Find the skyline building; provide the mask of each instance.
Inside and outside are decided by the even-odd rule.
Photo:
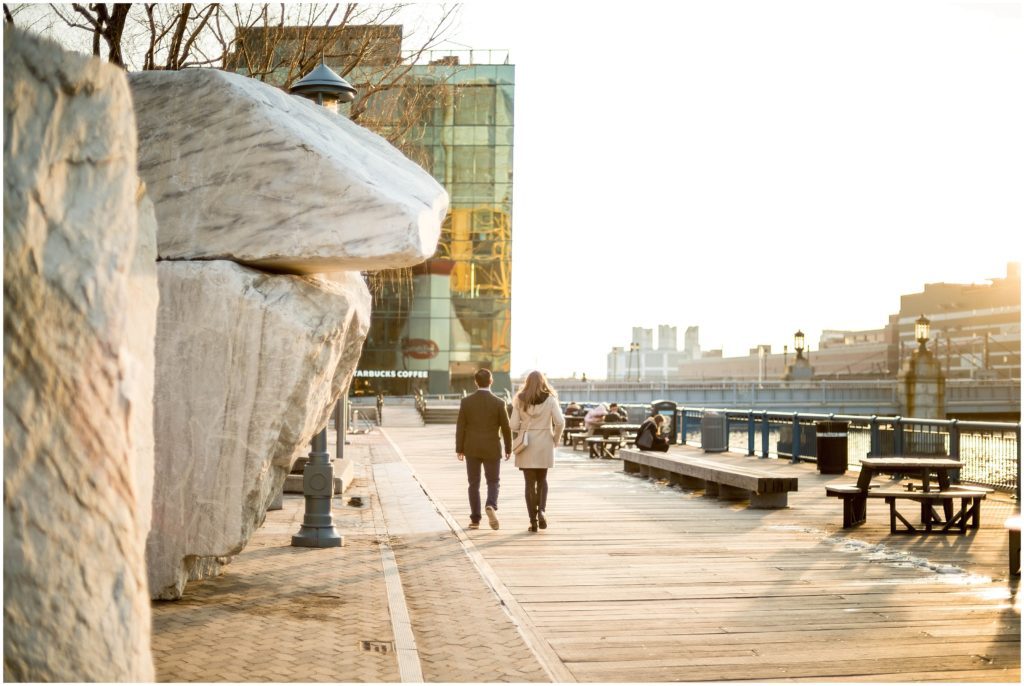
[[[1006,277],[990,278],[986,284],[925,284],[921,292],[901,295],[899,312],[888,316],[888,323],[882,328],[856,331],[826,329],[822,331],[816,350],[803,352],[813,366],[813,378],[847,380],[895,378],[903,364],[917,346],[914,336],[914,324],[922,314],[932,322],[929,348],[940,363],[946,379],[1021,379],[1021,293],[1019,263],[1012,262],[1007,265]],[[622,373],[622,348],[613,348],[608,357],[608,379],[652,381],[781,380],[796,353],[790,348],[774,353],[762,346],[751,347],[747,356],[723,357],[715,351],[700,352],[696,326],[686,331],[686,350],[682,353],[656,353],[657,359],[641,354],[630,377]]]

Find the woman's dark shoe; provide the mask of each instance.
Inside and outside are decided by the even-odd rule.
[[[528,529],[529,532],[536,533],[538,532],[538,527],[537,523],[533,522],[532,521]]]
[[[540,529],[547,529],[547,521],[545,515],[543,511],[539,511],[538,516],[538,523]]]

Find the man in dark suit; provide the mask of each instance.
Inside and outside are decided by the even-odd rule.
[[[458,460],[466,462],[469,485],[468,489],[471,514],[469,529],[478,529],[481,518],[480,501],[480,480],[482,467],[487,485],[486,512],[492,529],[499,529],[499,520],[496,516],[501,455],[501,440],[504,440],[504,456],[507,461],[511,455],[511,432],[505,403],[491,392],[492,376],[488,369],[479,369],[474,376],[477,392],[462,399],[456,427],[456,451]]]

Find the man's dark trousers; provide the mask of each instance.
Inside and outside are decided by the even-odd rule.
[[[478,523],[481,519],[480,484],[482,466],[487,486],[487,493],[485,505],[490,506],[497,510],[500,475],[500,459],[492,459],[484,460],[467,455],[465,460],[469,485],[468,490],[471,513],[470,520]]]

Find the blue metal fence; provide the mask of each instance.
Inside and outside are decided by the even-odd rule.
[[[705,411],[725,415],[729,450],[766,458],[788,458],[794,462],[816,460],[816,422],[835,421],[848,423],[847,465],[857,469],[860,457],[912,455],[947,456],[965,463],[959,474],[960,480],[1014,493],[1020,503],[1021,423],[1013,423],[911,418],[895,416],[831,414],[681,407],[677,409],[677,439],[683,443],[700,446],[703,441],[701,425]]]

